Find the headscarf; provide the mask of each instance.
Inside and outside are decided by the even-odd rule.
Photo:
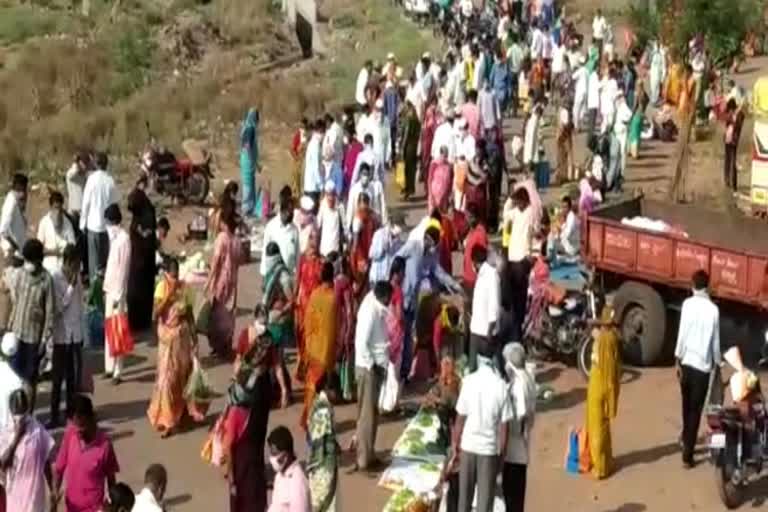
[[[515,190],[523,188],[527,191],[529,199],[532,215],[532,222],[534,231],[538,232],[541,227],[541,222],[543,211],[543,204],[535,184],[532,178],[529,178],[515,184]]]
[[[258,129],[257,112],[255,108],[250,108],[247,113],[242,124],[240,134],[240,140],[241,146],[248,144],[255,145],[257,129]]]

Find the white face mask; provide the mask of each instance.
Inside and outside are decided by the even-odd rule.
[[[33,263],[29,262],[25,262],[23,265],[23,268],[28,271],[31,272],[35,270],[36,268],[36,267]]]
[[[270,456],[269,458],[269,462],[271,466],[276,473],[278,473],[282,471],[282,463],[281,465],[279,456]]]
[[[262,320],[258,319],[257,319],[253,321],[254,330],[257,336],[261,336],[266,332],[266,328],[265,324]]]

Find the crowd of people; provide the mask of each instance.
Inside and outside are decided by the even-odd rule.
[[[198,333],[206,335],[213,356],[234,365],[225,405],[204,449],[205,459],[225,470],[232,512],[336,511],[341,450],[336,439],[333,404],[357,402],[354,470],[375,471],[381,467],[376,444],[379,414],[397,413],[402,388],[420,380],[435,383],[424,404],[440,409],[452,440],[443,474],[449,510],[490,512],[499,472],[507,512],[524,510],[529,443],[536,409],[536,382],[526,361],[525,341],[541,334],[542,288],[554,258],[579,258],[580,221],[606,194],[622,190],[628,156],[637,156],[647,124],[663,140],[685,130],[692,103],[723,114],[727,123],[725,176],[735,188],[735,149],[743,117],[734,86],[723,108],[714,88],[705,94],[706,51],[694,40],[690,69],[673,67],[660,43],[637,49],[629,36],[626,60],[619,60],[612,27],[598,9],[588,45],[569,18],[550,1],[509,1],[480,6],[471,1],[440,3],[469,28],[491,13],[493,30],[464,30],[440,59],[426,52],[411,68],[389,53],[383,63],[366,61],[357,78],[353,105],[338,113],[300,122],[290,146],[294,161],[290,181],[273,200],[260,178],[259,112],[249,108],[239,135],[240,182],[228,182],[206,227],[213,246],[200,310],[176,260],[161,247],[172,226],[157,215],[143,177],[126,197],[131,226],[124,228],[119,194],[105,153],[79,152],[66,174],[66,197],[53,189],[35,238],[30,238],[26,211],[28,178],[17,173],[0,212],[0,241],[6,261],[1,283],[5,333],[0,351],[0,465],[6,472],[0,510],[41,512],[47,486],[53,511],[62,497],[68,512],[160,511],[168,475],[160,464],[146,469],[146,488],[136,495],[115,480],[120,467],[109,437],[98,426],[89,393],[93,384],[82,353],[93,322],[105,326],[104,374],[120,385],[124,358],[133,350],[134,335],[156,327],[157,377],[146,416],[163,439],[174,435],[184,420],[203,421],[209,402],[188,397],[187,384],[199,366]],[[620,372],[617,332],[609,305],[595,331],[596,346],[587,403],[594,475],[603,479],[611,468],[610,420],[616,413]],[[242,236],[253,222],[265,224],[259,268],[263,292],[246,327],[236,334],[239,271],[245,260]],[[683,333],[677,349],[685,382],[684,461],[690,465],[701,406],[702,375],[719,350],[701,360],[693,357]],[[554,218],[544,206],[538,188],[549,184],[548,161],[541,135],[551,113],[556,125],[556,167],[551,182],[579,181],[579,198],[564,197]],[[303,387],[302,426],[309,447],[306,466],[297,460],[292,432],[280,425],[267,434],[271,407],[290,407],[296,386]],[[391,180],[398,185],[404,202],[412,201],[420,185],[426,194],[427,214],[407,234],[404,216],[387,202]],[[43,427],[34,415],[42,358],[50,359],[52,386],[49,422]],[[585,130],[593,158],[582,168],[574,160],[573,137]],[[504,122],[524,112],[523,132],[505,141]],[[62,426],[69,420],[57,450],[48,431]],[[453,255],[463,251],[460,278],[454,277]],[[275,474],[268,506],[266,460]],[[662,106],[652,122],[645,118],[648,105]],[[706,276],[694,279],[697,296],[704,294]],[[289,373],[288,347],[296,346],[297,360]],[[462,378],[458,366],[465,356],[469,373]],[[489,238],[500,231],[501,247],[493,247]],[[62,386],[66,387],[64,415],[60,409]]]

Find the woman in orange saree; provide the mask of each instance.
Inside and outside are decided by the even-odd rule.
[[[333,266],[330,262],[326,262],[322,265],[320,285],[312,292],[306,308],[304,322],[306,344],[305,348],[306,372],[304,400],[304,408],[302,412],[300,423],[306,430],[308,414],[314,400],[316,392],[315,385],[323,377],[328,378],[335,368],[336,356],[337,318],[337,301],[334,286],[334,271]]]
[[[197,346],[192,314],[192,298],[185,285],[178,277],[179,268],[176,260],[168,260],[167,270],[157,286],[154,295],[154,313],[157,320],[158,346],[157,375],[154,389],[147,413],[151,425],[160,432],[162,437],[168,437],[180,423],[186,412],[197,422],[203,421],[207,406],[188,402],[183,395],[193,367],[193,359]]]
[[[314,228],[309,234],[307,250],[299,258],[297,277],[297,288],[295,316],[296,336],[298,355],[298,362],[296,372],[296,380],[303,381],[306,368],[305,350],[306,344],[304,322],[306,311],[310,296],[320,283],[321,272],[323,260],[319,253],[319,232]]]

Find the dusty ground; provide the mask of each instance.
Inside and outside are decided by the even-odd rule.
[[[680,427],[678,391],[673,371],[663,368],[627,372],[621,394],[619,412],[613,430],[617,472],[606,481],[596,482],[589,478],[566,475],[563,469],[564,451],[568,429],[583,424],[586,384],[573,369],[557,365],[544,368],[538,379],[555,387],[557,397],[539,412],[534,435],[532,463],[529,472],[528,511],[570,510],[574,512],[721,511],[711,467],[704,462],[689,472],[682,469],[676,442]],[[169,470],[168,509],[185,511],[226,510],[227,488],[218,472],[201,461],[199,454],[208,429],[200,426],[164,441],[151,431],[145,415],[155,376],[155,349],[145,342],[140,345],[125,374],[126,381],[118,388],[98,379],[95,399],[102,425],[111,431],[122,469],[119,476],[136,490],[140,489],[144,469],[152,462],[164,463]],[[627,174],[627,188],[642,188],[652,194],[664,193],[670,180],[669,155],[675,150],[671,145],[654,144],[643,148],[640,160],[631,164]],[[352,460],[344,456],[340,488],[342,510],[380,510],[390,493],[377,487],[375,478],[345,474]],[[268,167],[275,180],[273,191],[283,182],[287,138],[273,132],[265,134]],[[240,273],[240,327],[246,321],[249,309],[259,300],[259,281],[255,265],[248,265]],[[300,390],[294,405],[285,411],[271,411],[270,428],[282,423],[293,429],[300,455],[304,453],[303,436],[297,427],[301,406]],[[336,408],[337,433],[342,446],[346,445],[354,429],[355,406]],[[403,428],[403,421],[390,421],[380,426],[378,448],[384,457]],[[224,392],[231,371],[228,365],[209,368],[214,387]],[[766,67],[766,60],[757,60],[745,67],[751,71],[739,78],[747,85]],[[189,218],[191,209],[170,213],[175,233]],[[759,485],[746,507],[760,507],[767,488]],[[705,173],[696,165],[693,175],[712,183],[719,175],[715,170]],[[413,225],[423,210],[423,202],[414,207],[408,204],[409,222]],[[218,399],[210,412],[209,424],[222,407],[224,399]],[[221,176],[233,176],[234,167],[223,163]],[[582,157],[583,139],[576,140],[578,162]],[[712,169],[720,169],[715,156],[707,159]],[[519,131],[519,122],[510,122],[508,132]],[[101,367],[100,354],[93,354],[92,363]],[[47,391],[39,414],[44,417]]]

